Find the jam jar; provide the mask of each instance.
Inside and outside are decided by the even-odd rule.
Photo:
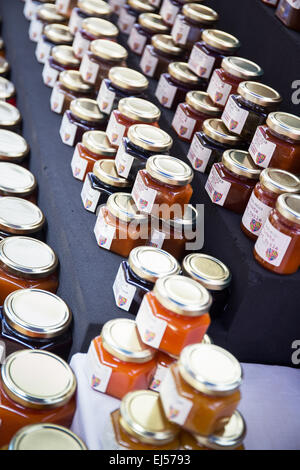
[[[218,117],[222,114],[219,109],[211,100],[206,92],[196,90],[194,91],[189,91],[186,95],[185,102],[178,104],[172,123],[172,126],[180,139],[190,143],[193,137],[196,132],[202,131],[203,123],[207,118]]]
[[[126,61],[128,54],[127,50],[122,46],[116,42],[105,39],[99,39],[91,42],[90,50],[85,53],[81,62],[80,71],[82,78],[87,82],[94,85],[97,90],[99,90],[103,80],[107,78],[110,70],[112,67],[119,66],[126,67]]]
[[[176,109],[178,104],[185,100],[188,91],[201,89],[199,79],[193,72],[191,72],[187,64],[183,62],[173,62],[168,67],[168,73],[163,73],[160,78],[155,93],[155,95],[161,105],[169,109]]]
[[[239,83],[237,95],[230,95],[221,118],[230,132],[241,136],[246,142],[250,143],[256,131],[257,127],[265,123],[269,112],[277,108],[282,99],[279,93],[273,89],[263,84],[249,81]]]
[[[82,141],[83,135],[86,131],[97,130],[103,130],[106,126],[106,116],[100,112],[96,101],[88,98],[79,98],[72,101],[71,100],[70,109],[64,113],[60,129],[60,135],[63,143],[70,146],[74,146],[78,143]]]
[[[69,18],[71,15],[73,8],[76,7],[77,3],[77,0],[56,0],[55,5],[57,11],[61,14]]]
[[[199,434],[191,434],[186,431],[182,431],[180,435],[181,449],[186,451],[197,450],[218,450],[222,451],[227,450],[244,450],[243,444],[246,434],[246,425],[244,419],[240,413],[236,410],[233,414],[224,428],[208,436],[202,436]]]
[[[115,157],[116,149],[112,147],[104,131],[88,131],[83,134],[82,142],[77,144],[73,156],[71,163],[72,172],[74,177],[82,181],[84,180],[88,172],[92,172],[95,162],[101,159],[111,159]]]
[[[227,307],[230,295],[230,286],[232,279],[231,272],[225,264],[219,260],[211,256],[200,253],[193,253],[185,257],[182,264],[184,273],[204,286],[211,294],[213,301],[210,311],[210,316],[213,318],[220,317],[225,311]]]
[[[46,351],[28,349],[16,352],[7,357],[1,368],[0,389],[0,446],[8,445],[15,433],[25,426],[38,423],[52,423],[70,427],[72,422],[76,407],[75,401],[76,379],[71,369],[65,361],[54,354]]]
[[[78,0],[77,5],[72,11],[70,18],[69,25],[70,30],[72,34],[76,34],[76,33],[81,27],[83,20],[89,17],[94,17],[108,19],[111,17],[112,10],[108,3],[102,0]]]
[[[160,15],[153,13],[143,13],[139,15],[137,24],[136,22],[131,29],[127,44],[132,51],[136,54],[141,55],[143,52],[146,45],[151,43],[151,38],[156,34],[169,34],[169,28],[163,21]]]
[[[252,159],[246,151],[234,150],[233,149],[224,151],[222,158],[222,162],[213,165],[205,186],[205,188],[210,198],[213,203],[224,207],[239,214],[243,214],[255,185],[258,181],[261,169],[254,164]]]
[[[64,24],[68,21],[66,17],[57,12],[55,5],[50,3],[46,3],[39,6],[35,14],[31,20],[29,31],[29,37],[33,42],[38,42],[42,34],[44,27],[48,24]]]
[[[241,227],[242,231],[251,239],[256,240],[260,233],[272,209],[275,208],[277,199],[280,194],[289,193],[300,193],[300,181],[298,177],[290,173],[283,170],[272,168],[267,168],[262,171],[260,175],[260,180],[256,185],[252,193],[242,218]]]
[[[39,208],[39,207],[27,200],[17,197],[11,197],[8,196],[0,198],[0,240],[13,235],[29,235],[35,238],[44,239],[44,232],[45,218],[43,213]]]
[[[11,236],[0,241],[0,306],[2,306],[8,294],[19,289],[30,288],[35,288],[49,291],[55,293],[58,287],[58,260],[56,255],[52,249],[43,242],[33,238],[22,236]]]
[[[50,57],[52,47],[59,45],[72,45],[73,39],[73,35],[69,30],[68,26],[60,24],[51,24],[44,27],[43,32],[37,44],[35,52],[36,59],[41,63],[45,64],[46,60]]]
[[[160,396],[166,416],[172,422],[180,425],[187,431],[205,436],[209,436],[216,432],[221,431],[228,422],[238,406],[241,397],[239,389],[242,381],[242,369],[236,358],[226,350],[216,345],[199,343],[188,346],[181,352],[178,362],[171,365],[163,382],[160,389]]]
[[[127,450],[136,451],[147,450],[151,451],[158,450],[175,450],[179,449],[179,438],[178,440],[179,428],[168,421],[163,411],[159,395],[158,393],[148,390],[140,390],[129,393],[123,398],[120,408],[112,413],[108,423],[103,434],[102,443],[103,448],[107,450]]]
[[[3,77],[0,77],[0,101],[4,101],[14,106],[16,106],[16,92],[14,84],[10,81]]]
[[[241,82],[247,80],[253,80],[257,79],[263,75],[263,71],[260,66],[259,66],[253,62],[243,58],[232,56],[223,58],[221,65],[221,68],[215,69],[208,85],[207,91],[212,101],[222,109],[224,108],[230,95],[237,93],[238,87]]]
[[[117,24],[120,30],[124,34],[129,34],[134,24],[137,20],[140,14],[145,13],[153,13],[156,9],[151,5],[149,0],[128,0],[123,6],[121,6],[118,20]]]
[[[5,44],[2,37],[0,37],[0,57],[3,57],[4,59],[5,55]]]
[[[36,204],[37,188],[37,184],[36,179],[32,173],[28,170],[17,164],[3,161],[0,161],[0,198],[4,196],[10,196],[23,198],[28,200]]]
[[[127,136],[129,127],[135,124],[147,123],[158,127],[158,123],[161,113],[158,107],[151,102],[140,98],[130,97],[119,100],[118,109],[113,111],[111,114],[106,131],[108,139],[110,140],[111,144],[117,147],[121,144],[122,138]]]
[[[268,167],[272,167],[285,170],[296,174],[300,174],[300,118],[294,115],[282,112],[273,112],[268,115],[266,124],[258,127],[251,143],[249,150],[250,154],[257,165],[264,168]]]
[[[166,24],[170,25],[171,26],[173,25],[177,15],[179,14],[182,9],[184,4],[189,3],[194,1],[192,0],[163,0],[161,7],[159,12]]]
[[[155,284],[153,291],[148,293],[144,296],[139,310],[136,317],[137,326],[143,342],[150,346],[173,356],[179,356],[183,348],[188,345],[201,342],[210,324],[209,310],[212,302],[210,293],[205,288],[195,281],[187,277],[179,275],[170,275],[158,279]]]
[[[126,4],[126,0],[108,0],[108,4],[111,8],[114,15],[119,16],[120,12],[122,6]]]
[[[224,57],[233,55],[240,47],[240,43],[238,39],[228,33],[214,29],[205,29],[202,34],[202,40],[198,42],[194,45],[190,55],[188,63],[191,70],[195,73],[202,79],[204,85],[206,87],[214,69],[219,68]]]
[[[175,43],[180,45],[186,48],[190,51],[195,43],[201,40],[203,29],[212,28],[219,19],[218,13],[211,8],[197,3],[188,3],[183,6],[181,13],[176,16],[173,27],[171,31],[171,35]]]
[[[91,17],[84,20],[82,23],[80,30],[76,33],[73,44],[74,53],[78,58],[82,58],[85,52],[88,51],[90,45],[93,40],[100,39],[116,40],[119,32],[117,27],[111,22],[101,18],[95,18]]]
[[[92,85],[88,84],[82,80],[80,73],[76,70],[67,70],[59,73],[59,80],[54,84],[50,99],[50,106],[52,111],[58,114],[62,115],[69,109],[71,102],[77,98],[81,98],[85,97],[89,98],[93,97],[93,89]]]
[[[133,182],[135,181],[138,171],[145,168],[148,159],[149,157],[158,153],[166,154],[173,144],[173,140],[166,132],[159,128],[146,124],[134,124],[129,128],[127,137],[123,138],[119,147],[116,157],[116,168],[119,175]]]
[[[161,74],[167,72],[169,64],[177,60],[181,59],[184,55],[184,51],[180,46],[175,44],[171,36],[166,34],[155,34],[151,40],[151,44],[148,44],[144,49],[141,59],[140,63],[140,67],[144,74],[147,76],[158,80],[160,78]]]
[[[278,5],[276,11],[275,15],[281,20],[284,25],[291,29],[298,31],[300,31],[300,0],[280,0]]]
[[[54,0],[25,0],[24,10],[23,11],[24,15],[27,20],[31,20],[31,19],[35,14],[39,6],[44,3],[54,3]]]
[[[143,344],[138,333],[135,321],[123,318],[119,318],[111,320],[104,324],[100,335],[93,340],[89,348],[86,359],[87,363],[86,367],[88,375],[88,382],[93,389],[99,392],[105,393],[116,398],[121,399],[128,393],[137,390],[147,389],[156,366],[155,355],[155,350]]]
[[[52,48],[50,57],[45,62],[42,74],[44,84],[49,87],[53,88],[58,78],[60,73],[66,70],[78,70],[80,65],[80,61],[75,55],[72,46],[60,45]]]
[[[113,289],[116,305],[120,308],[131,313],[136,316],[143,298],[146,293],[153,290],[154,284],[158,278],[173,274],[178,274],[180,271],[180,265],[174,257],[165,251],[154,247],[141,246],[136,248],[131,251],[128,260],[121,263],[115,280],[113,285]]]
[[[10,65],[8,61],[5,58],[0,56],[0,77],[8,77],[10,70]]]
[[[20,135],[10,131],[2,129],[0,129],[0,162],[6,162],[19,163],[24,165],[29,153],[29,146],[26,140]]]
[[[300,195],[290,194],[283,194],[278,197],[275,208],[270,213],[256,242],[254,249],[254,256],[256,260],[260,264],[265,268],[279,274],[293,274],[299,269],[300,263]]]
[[[230,133],[221,119],[208,119],[203,122],[202,130],[195,134],[188,152],[187,157],[191,164],[194,170],[209,174],[213,164],[217,162],[221,161],[223,152],[230,149],[245,147],[239,136]]]
[[[133,248],[146,244],[148,237],[148,215],[139,213],[130,194],[119,192],[113,194],[108,198],[106,206],[100,208],[94,231],[97,242],[99,246],[127,258]]]
[[[72,317],[71,311],[67,305],[61,298],[50,292],[38,289],[21,289],[13,292],[7,296],[4,303],[0,326],[0,338],[4,343],[7,356],[16,351],[26,349],[39,349],[53,353],[61,357],[67,361],[70,351],[72,343],[71,325]]]
[[[117,174],[115,166],[115,161],[111,159],[103,159],[97,161],[94,165],[93,172],[89,172],[86,177],[81,193],[81,199],[84,207],[87,211],[98,214],[101,206],[107,202],[109,196],[114,193],[121,191],[126,192],[130,192],[132,184],[124,178],[121,177]]]
[[[193,171],[186,163],[174,157],[162,155],[154,155],[147,160],[145,169],[138,172],[132,191],[132,196],[139,211],[168,220],[180,216],[184,213],[185,206],[189,203],[193,192],[192,188],[190,184],[193,178]]]
[[[146,77],[141,73],[126,67],[112,67],[108,73],[108,78],[103,79],[97,99],[98,104],[101,111],[106,114],[110,114],[113,109],[117,108],[120,99],[132,96],[143,98],[145,97],[144,91],[148,88],[149,83]]]
[[[5,129],[14,132],[21,133],[22,119],[20,112],[16,107],[11,104],[7,102],[3,101],[0,100],[0,130]]]

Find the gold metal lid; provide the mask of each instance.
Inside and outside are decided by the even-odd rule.
[[[267,123],[267,126],[278,134],[289,138],[296,141],[300,141],[300,117],[288,113],[282,112],[273,112],[268,115],[266,123]]]
[[[87,450],[87,448],[81,439],[67,428],[56,424],[46,423],[41,423],[37,424],[31,425],[22,428],[16,433],[10,442],[8,450],[25,451],[35,450],[42,451],[50,451],[55,450],[64,451]]]
[[[10,70],[10,65],[9,63],[5,58],[1,57],[0,58],[0,75],[5,74]]]
[[[128,130],[128,137],[131,142],[135,145],[143,149],[156,152],[161,152],[166,151],[170,149],[173,143],[173,141],[169,134],[164,131],[160,128],[146,124],[135,124],[130,126]]]
[[[210,449],[219,450],[232,450],[242,445],[246,435],[246,425],[244,420],[240,412],[236,410],[233,414],[228,422],[223,429],[208,436],[204,436],[195,434],[193,436],[201,447],[203,446]]]
[[[30,289],[17,290],[8,295],[5,300],[3,307],[3,311],[5,319],[12,329],[28,337],[35,338],[53,338],[59,336],[68,329],[72,320],[72,314],[68,306],[61,298],[50,292],[38,289]]]
[[[186,185],[192,181],[193,177],[193,171],[190,166],[181,160],[171,156],[167,155],[154,155],[147,159],[146,165],[146,169],[149,174],[155,179],[161,182],[172,185],[177,186],[182,186]]]
[[[57,45],[59,46],[54,46],[51,50],[51,55],[55,61],[62,65],[72,66],[77,67],[80,65],[80,59],[77,58],[74,53],[72,46],[62,45]]]
[[[166,308],[179,315],[192,316],[199,316],[208,312],[212,303],[212,299],[210,294],[206,288],[194,280],[188,277],[180,275],[172,275],[157,279],[153,292],[160,303]]]
[[[141,246],[131,250],[128,260],[129,265],[131,269],[137,276],[143,280],[152,282],[153,283],[159,278],[166,276],[166,275],[179,274],[181,269],[179,264],[175,258],[172,255],[165,251],[155,247]]]
[[[0,229],[10,234],[27,235],[36,232],[42,228],[45,222],[45,218],[43,213],[39,207],[27,200],[19,197],[11,197],[8,196],[0,198]]]
[[[249,81],[246,81],[239,84],[238,88],[237,93],[245,99],[245,100],[263,107],[273,107],[279,104],[282,100],[281,96],[277,91],[270,87],[261,83]]]
[[[187,83],[191,85],[198,85],[199,81],[199,77],[192,72],[188,66],[188,64],[184,62],[173,62],[168,65],[168,73],[174,78],[180,81],[180,82]]]
[[[277,194],[290,193],[296,193],[300,192],[300,181],[298,177],[284,170],[273,168],[266,168],[261,172],[260,177],[260,182],[262,186],[271,191]]]
[[[115,165],[115,159],[101,159],[96,161],[93,168],[93,174],[102,182],[109,185],[114,187],[123,188],[130,187],[131,183],[126,179],[119,176],[116,170]]]
[[[44,3],[37,8],[37,10],[36,14],[38,19],[47,23],[57,23],[64,22],[66,21],[66,17],[58,13],[57,9],[55,4],[51,3]]]
[[[157,49],[167,54],[178,56],[182,54],[183,50],[180,46],[175,44],[171,35],[163,34],[157,34],[153,36],[152,35],[151,43],[155,49]]]
[[[105,350],[115,357],[125,362],[134,363],[144,363],[149,361],[155,356],[155,350],[145,345],[141,340],[135,321],[124,318],[116,318],[105,323],[102,329],[101,334],[102,343]]]
[[[159,14],[151,13],[143,13],[139,15],[138,20],[139,24],[143,27],[155,33],[168,33],[170,29],[164,22],[162,18]]]
[[[104,17],[108,17],[111,15],[112,11],[111,7],[104,1],[100,0],[78,0],[77,5],[81,11],[82,10],[85,13],[91,16]]]
[[[0,241],[0,266],[6,271],[21,277],[30,279],[47,277],[48,276],[55,271],[58,265],[58,259],[51,247],[41,241],[33,238],[22,236],[11,236]]]
[[[225,57],[222,61],[221,66],[225,71],[234,76],[241,78],[245,80],[249,80],[263,75],[263,69],[255,63],[249,60],[239,57],[228,56],[230,57]]]
[[[62,72],[61,72],[59,76],[59,81],[63,86],[69,90],[70,90],[82,93],[89,93],[92,91],[93,87],[89,84],[83,81],[79,71],[75,70],[66,70]]]
[[[231,394],[240,387],[242,380],[242,371],[241,366],[237,359],[230,353],[226,350],[216,345],[198,343],[185,347],[181,352],[178,363],[180,374],[187,383],[198,391],[207,395],[220,396]]]
[[[225,125],[221,119],[206,119],[203,124],[203,132],[209,137],[214,140],[223,144],[232,145],[237,146],[238,142],[242,142],[240,136],[236,135],[230,133]]]
[[[75,392],[76,388],[76,378],[68,364],[62,359],[52,353],[40,350],[29,350],[17,351],[7,357],[1,369],[1,375],[5,391],[10,398],[15,402],[28,408],[45,409],[61,407],[67,403],[71,399]]]
[[[219,16],[217,12],[211,8],[197,3],[188,3],[183,6],[182,11],[183,15],[201,24],[205,24],[210,25],[218,20]]]
[[[97,155],[114,157],[117,153],[117,149],[111,146],[110,142],[107,137],[106,133],[103,131],[88,131],[83,134],[82,142],[83,146],[93,153]]]
[[[256,165],[250,155],[247,151],[238,150],[234,150],[230,149],[232,150],[227,150],[223,153],[222,158],[222,162],[226,168],[236,174],[247,178],[254,179],[258,179],[262,169]]]
[[[5,78],[4,77],[0,77],[0,100],[5,100],[10,98],[15,95],[15,87],[13,83]]]
[[[195,253],[186,256],[183,261],[183,269],[186,275],[187,275],[199,282],[210,291],[219,291],[224,289],[230,285],[232,278],[230,271],[226,265],[217,259],[211,256],[200,253]]]
[[[130,194],[118,192],[110,195],[107,201],[107,207],[110,212],[117,218],[125,222],[130,222],[135,220],[141,223],[148,221],[148,216],[138,211]]]
[[[165,222],[170,224],[174,229],[175,230],[180,230],[184,229],[186,234],[188,230],[191,230],[195,228],[198,216],[198,212],[197,209],[190,204],[186,205],[185,206],[183,217],[177,218],[179,217],[175,217],[175,218],[168,221],[163,221],[163,225]]]
[[[120,408],[120,423],[123,429],[129,434],[141,442],[158,446],[162,446],[170,442],[176,438],[180,428],[168,421],[164,413],[160,399],[159,394],[155,392],[147,390],[141,390],[128,393],[122,400]]]
[[[14,161],[19,162],[23,160],[27,156],[29,152],[29,147],[26,141],[23,137],[16,133],[4,129],[0,129],[0,161]]]
[[[192,108],[201,113],[217,117],[221,114],[220,108],[217,107],[212,101],[207,92],[194,90],[187,93],[186,97],[186,101]]]
[[[158,107],[153,103],[144,99],[133,97],[128,97],[120,100],[118,106],[118,110],[124,115],[130,119],[146,123],[151,123],[156,122],[159,120],[161,113]]]
[[[67,44],[71,45],[73,41],[73,35],[70,31],[68,26],[60,24],[53,23],[53,24],[46,25],[43,30],[43,34],[45,35],[48,40],[55,44]]]
[[[107,37],[116,38],[119,32],[118,28],[112,23],[102,18],[90,17],[83,20],[81,27],[83,30],[95,37]]]
[[[103,122],[107,117],[102,113],[100,111],[96,100],[94,100],[87,98],[77,98],[79,99],[72,100],[70,104],[70,110],[72,114],[79,118],[89,122],[94,122],[98,123]]]
[[[126,49],[122,46],[116,42],[110,40],[104,39],[97,39],[92,41],[90,45],[90,50],[94,55],[103,59],[115,62],[120,62],[127,59],[128,53]]]
[[[19,110],[14,106],[9,103],[0,100],[0,126],[13,126],[18,124],[21,120],[21,115]]]
[[[154,6],[149,3],[149,0],[128,0],[128,5],[133,9],[139,12],[153,12],[157,9]]]
[[[202,34],[202,40],[207,44],[216,49],[228,52],[233,52],[237,50],[240,46],[240,42],[237,38],[232,35],[220,30],[214,29],[205,29]]]
[[[0,162],[0,195],[3,196],[25,196],[31,194],[35,189],[37,185],[36,179],[32,173],[28,170],[19,165],[13,163],[7,162]]]
[[[142,74],[133,69],[125,67],[112,67],[109,72],[108,76],[112,83],[122,89],[129,90],[135,92],[140,92],[148,88],[149,83],[147,78]]]
[[[300,195],[290,194],[283,194],[278,197],[276,204],[276,208],[279,213],[284,217],[290,221],[300,226]]]

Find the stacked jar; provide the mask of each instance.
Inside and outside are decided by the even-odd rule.
[[[117,24],[121,32],[125,34],[129,34],[140,14],[145,13],[155,13],[155,8],[150,4],[149,0],[127,0],[127,2],[121,7]]]
[[[59,80],[55,83],[51,94],[50,101],[50,106],[52,111],[58,114],[63,115],[65,111],[69,109],[71,102],[76,99],[85,97],[90,98],[94,97],[93,86],[83,81],[79,72],[75,70],[67,70],[59,73]]]
[[[176,17],[180,12],[185,4],[194,2],[192,1],[194,0],[163,0],[161,7],[159,12],[166,24],[170,26],[174,24]]]
[[[141,58],[140,65],[141,69],[145,75],[152,78],[159,79],[162,73],[167,72],[169,64],[173,62],[180,59],[184,57],[184,52],[182,48],[175,44],[171,36],[164,34],[155,34],[151,40],[151,44],[147,45],[144,50]]]
[[[36,59],[41,63],[45,64],[51,53],[52,48],[57,45],[72,45],[73,39],[73,35],[67,26],[60,24],[50,24],[44,27],[42,34],[37,44],[35,52]]]
[[[69,26],[71,33],[75,35],[77,31],[81,28],[82,23],[86,18],[93,17],[108,19],[110,18],[112,11],[110,7],[105,1],[101,0],[97,0],[97,2],[93,0],[78,0],[76,5],[72,10],[69,22]]]
[[[29,31],[29,37],[33,42],[38,42],[42,34],[44,27],[49,24],[67,24],[67,18],[63,15],[58,13],[54,4],[46,3],[39,6],[35,14],[31,20]]]
[[[130,32],[128,40],[128,46],[135,54],[142,55],[143,52],[146,45],[151,43],[152,37],[157,34],[169,34],[169,28],[163,21],[160,15],[153,13],[141,13],[138,18],[138,22],[134,24]]]
[[[73,49],[76,56],[81,59],[85,53],[89,48],[91,42],[97,39],[104,39],[116,41],[119,32],[117,27],[111,22],[101,18],[95,18],[91,17],[86,19],[82,23],[81,28],[76,32],[73,43]]]
[[[75,55],[72,46],[59,45],[52,48],[50,57],[46,61],[44,65],[42,76],[43,76],[43,81],[45,85],[53,88],[58,78],[60,73],[67,70],[78,70],[80,65],[80,61]]]

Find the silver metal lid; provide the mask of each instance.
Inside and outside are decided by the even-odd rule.
[[[163,250],[157,248],[155,247],[141,246],[133,249],[130,253],[128,260],[131,269],[137,276],[143,280],[149,281],[154,283],[158,278],[168,275],[177,274],[180,272],[180,266],[176,259],[170,254]]]
[[[0,161],[20,162],[26,157],[29,152],[29,148],[28,144],[24,138],[18,134],[14,132],[4,129],[0,129]]]
[[[210,449],[219,450],[232,450],[242,445],[246,435],[246,425],[244,419],[240,413],[240,412],[236,410],[231,417],[228,422],[223,429],[213,434],[208,436],[204,436],[196,434],[192,434],[200,446],[204,446]]]
[[[107,201],[107,207],[110,212],[116,217],[120,219],[125,222],[129,222],[135,220],[136,220],[142,223],[148,221],[148,215],[141,213],[138,211],[130,194],[118,192],[110,195]]]
[[[128,139],[135,145],[143,149],[154,152],[165,152],[169,150],[173,144],[173,140],[168,133],[161,129],[152,125],[146,124],[134,124],[128,128]]]
[[[0,198],[0,229],[10,234],[23,235],[37,232],[43,227],[45,220],[43,213],[38,206],[24,199],[16,197],[9,197],[8,196]]]
[[[4,101],[0,101],[0,126],[4,127],[7,126],[13,126],[17,124],[21,121],[21,115],[19,110],[14,106]]]
[[[35,189],[37,185],[36,179],[32,173],[23,167],[13,163],[7,162],[0,162],[0,195],[5,196],[25,196],[31,194]]]
[[[200,253],[194,253],[186,256],[183,261],[183,267],[185,274],[199,282],[210,291],[219,291],[224,289],[230,285],[232,278],[230,271],[226,265],[214,257]]]
[[[286,193],[288,194],[283,194],[279,196],[276,202],[276,209],[280,214],[291,222],[295,223],[300,226],[300,195],[292,194]]]
[[[4,77],[0,77],[0,100],[4,100],[10,98],[15,95],[15,87],[13,83],[5,78]]]
[[[156,155],[149,157],[146,163],[146,169],[149,174],[155,179],[161,182],[176,186],[182,186],[186,185],[192,181],[193,177],[193,171],[189,165],[182,161],[174,157],[166,155]]]

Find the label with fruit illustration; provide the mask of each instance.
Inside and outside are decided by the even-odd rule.
[[[265,132],[266,126],[258,126],[255,133],[249,149],[249,153],[253,159],[256,164],[261,167],[266,168],[268,167],[273,155],[276,148],[276,144],[267,140],[266,130]]]
[[[170,0],[163,0],[163,4],[162,5],[159,13],[162,17],[165,22],[170,25],[174,24],[175,19],[177,14],[178,14],[180,9],[179,6],[172,4]]]
[[[156,197],[157,191],[151,188],[149,188],[145,185],[140,173],[138,173],[132,190],[132,197],[139,211],[147,213],[151,213]]]
[[[152,46],[146,46],[143,53],[140,63],[140,67],[143,72],[143,73],[149,77],[153,77],[154,74],[158,63],[158,58],[152,55],[150,51],[150,47]]]
[[[88,51],[90,43],[91,42],[87,39],[83,38],[80,32],[78,30],[75,35],[74,41],[72,46],[75,54],[78,58],[82,58],[85,52]]]
[[[203,146],[199,139],[195,134],[194,136],[187,157],[191,163],[193,168],[197,171],[203,173],[205,170],[209,161],[212,151],[212,150]]]
[[[97,76],[99,69],[99,65],[96,63],[91,61],[88,55],[84,54],[81,62],[80,69],[80,73],[84,81],[85,81],[91,84],[95,84]]]
[[[125,126],[117,122],[116,118],[114,113],[112,113],[109,120],[106,131],[107,136],[111,144],[115,146],[120,146],[123,137],[125,132],[126,128]]]
[[[82,18],[78,15],[77,10],[75,7],[72,11],[71,16],[69,22],[69,28],[71,33],[75,35],[77,31],[81,28],[81,24],[82,24],[84,18]]]
[[[94,213],[98,204],[99,199],[101,194],[101,192],[92,188],[89,178],[87,173],[82,189],[81,194],[81,199],[83,203],[84,208],[88,211]]]
[[[44,41],[42,37],[41,36],[37,44],[37,46],[35,52],[36,59],[41,63],[45,63],[48,58],[49,58],[51,51],[51,45],[45,42]]]
[[[165,377],[160,387],[160,396],[163,407],[166,415],[169,420],[181,426],[183,426],[193,406],[193,402],[188,399],[181,396],[177,393],[176,385],[171,371],[168,369]]]
[[[168,368],[158,364],[156,369],[155,374],[150,384],[149,388],[154,391],[159,392],[160,392],[161,385],[165,378],[168,370]]]
[[[94,228],[94,232],[97,242],[99,246],[108,250],[110,249],[113,240],[115,235],[116,230],[115,226],[108,225],[105,220],[103,212],[103,208],[101,208],[98,215],[96,223]]]
[[[232,86],[222,81],[221,76],[219,70],[215,70],[212,76],[208,87],[207,92],[214,103],[218,104],[219,105],[225,106],[226,103],[231,92]]]
[[[113,291],[115,299],[116,305],[120,308],[126,311],[129,311],[130,307],[136,291],[136,287],[128,283],[125,278],[122,263],[119,267],[119,269],[113,285]]]
[[[136,53],[137,54],[141,54],[145,46],[147,39],[147,37],[139,33],[135,27],[134,26],[131,30],[128,41],[128,45],[132,51]]]
[[[171,108],[176,94],[177,88],[176,86],[169,83],[166,78],[165,75],[161,75],[155,93],[155,95],[160,103],[165,107],[167,108]]]
[[[139,333],[143,342],[148,345],[154,348],[159,348],[160,344],[165,332],[167,326],[167,322],[154,316],[151,309],[146,296],[143,299],[136,317],[136,322]]]
[[[80,180],[83,181],[85,176],[85,174],[87,167],[88,161],[82,158],[81,159],[78,149],[78,145],[77,145],[74,151],[73,157],[72,158],[71,165],[72,173],[75,178]]]
[[[220,177],[214,165],[210,173],[206,183],[205,188],[213,203],[223,206],[231,186],[231,183],[224,180]]]
[[[157,248],[161,249],[163,246],[163,245],[166,235],[165,233],[160,231],[155,228],[153,228],[151,232],[151,237],[149,241],[148,240],[148,245]]]
[[[135,23],[136,17],[133,15],[128,14],[125,8],[123,6],[120,10],[119,20],[118,18],[117,24],[121,32],[125,34],[129,34],[130,31]]]
[[[53,88],[58,78],[59,74],[59,72],[50,66],[49,61],[50,60],[47,60],[44,65],[42,75],[44,84],[48,86],[49,87]]]
[[[225,108],[222,115],[222,120],[230,132],[240,135],[243,129],[249,114],[248,111],[240,107],[235,103],[235,102],[231,95],[228,100]]]
[[[261,202],[256,196],[253,191],[244,213],[242,220],[242,223],[247,230],[254,234],[258,236],[272,209],[272,208]]]
[[[196,46],[194,46],[190,55],[188,63],[190,69],[200,77],[203,78],[209,78],[212,72],[214,65],[215,61],[214,57],[207,54],[200,49]]]
[[[178,44],[185,45],[187,41],[188,36],[190,29],[191,29],[189,25],[180,20],[180,16],[176,16],[175,22],[171,32],[171,36],[172,36],[175,43]]]
[[[195,126],[196,124],[196,120],[191,118],[185,114],[180,106],[178,106],[175,114],[173,119],[172,126],[179,136],[183,137],[186,139],[190,139],[194,131]]]
[[[77,126],[69,121],[66,112],[63,117],[60,129],[60,135],[62,140],[64,144],[71,146],[75,145],[74,144],[76,134],[77,130]]]
[[[87,365],[86,370],[88,377],[89,382],[91,387],[95,390],[100,392],[105,393],[111,376],[112,370],[109,366],[102,364],[99,359],[93,341],[90,346],[86,357]]]
[[[134,157],[127,153],[124,144],[123,140],[121,140],[121,143],[118,149],[115,160],[115,164],[118,175],[127,178],[128,176],[134,160]]]
[[[101,84],[99,92],[97,98],[97,102],[99,107],[101,111],[102,112],[106,114],[110,114],[113,108],[116,95],[113,91],[109,90],[105,79],[103,79]]]
[[[255,249],[256,253],[265,261],[274,266],[279,267],[287,251],[292,238],[276,229],[271,223],[268,218],[264,225],[257,241],[256,240]]]
[[[55,84],[52,91],[50,99],[50,106],[52,111],[57,113],[59,114],[63,113],[62,112],[64,101],[64,95],[60,90],[56,84]]]
[[[29,29],[29,37],[32,41],[37,42],[38,42],[41,36],[43,28],[43,23],[34,17],[31,21]]]

